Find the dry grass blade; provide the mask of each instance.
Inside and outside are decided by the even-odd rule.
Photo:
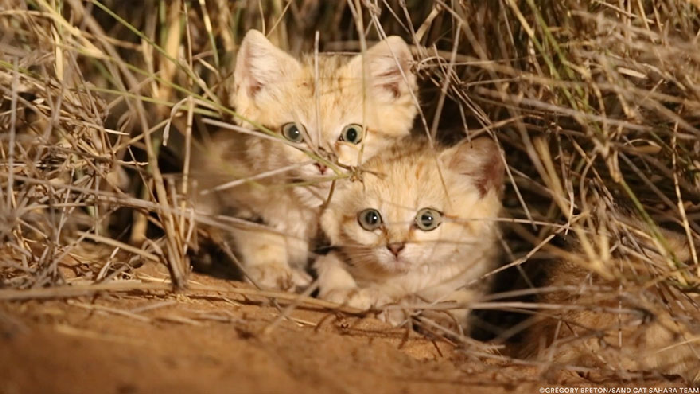
[[[340,1],[225,1],[221,0],[125,2],[116,0],[66,1],[0,0],[0,302],[26,305],[58,299],[82,309],[148,323],[182,323],[194,331],[214,321],[245,322],[238,312],[202,313],[200,318],[176,314],[153,318],[144,312],[200,298],[234,299],[241,305],[278,304],[278,315],[260,329],[277,336],[286,318],[299,309],[309,309],[335,316],[365,316],[364,312],[311,297],[313,286],[303,295],[232,286],[192,282],[189,273],[208,229],[263,228],[264,224],[192,209],[196,198],[210,198],[215,192],[234,193],[241,184],[263,183],[295,168],[291,165],[219,185],[194,196],[192,182],[208,176],[189,169],[198,149],[215,132],[245,133],[293,146],[264,124],[251,131],[234,123],[240,117],[230,103],[232,66],[241,37],[251,28],[262,29],[272,41],[293,53],[363,51],[385,36],[398,35],[411,44],[414,71],[420,76],[420,118],[416,132],[447,142],[489,134],[503,151],[508,178],[503,200],[502,240],[507,262],[480,280],[494,279],[506,288],[473,305],[415,304],[414,316],[429,338],[456,348],[474,349],[467,364],[497,369],[508,363],[533,366],[542,373],[563,369],[643,379],[640,368],[688,378],[700,363],[657,356],[698,354],[700,271],[700,97],[700,0],[616,1],[610,0]],[[529,360],[516,360],[481,346],[419,313],[453,309],[494,310],[506,322],[482,322],[499,341],[537,330],[551,334],[550,341]],[[165,301],[134,309],[85,302],[85,297],[126,297],[168,297]],[[306,161],[320,161],[336,172],[339,183],[345,181],[340,167],[314,149],[308,149]],[[73,337],[100,338],[99,333],[60,325],[58,330]],[[649,337],[678,338],[678,346],[653,348]],[[552,264],[574,277],[569,281],[539,272]],[[25,326],[2,310],[0,328]],[[599,351],[598,364],[566,356]],[[169,278],[153,279],[152,271],[167,267]],[[632,361],[656,357],[664,363],[641,365]],[[605,317],[591,323],[580,318],[589,314]],[[261,189],[273,196],[284,184]],[[496,344],[503,353],[512,344]]]

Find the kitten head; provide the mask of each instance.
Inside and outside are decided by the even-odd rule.
[[[394,140],[409,133],[417,110],[414,100],[417,79],[410,69],[412,59],[408,46],[399,37],[390,37],[367,50],[365,56],[358,55],[348,59],[341,56],[328,54],[310,55],[298,60],[276,47],[258,31],[252,30],[247,33],[238,52],[234,74],[234,87],[230,103],[242,118],[241,122],[244,127],[253,127],[250,122],[261,125],[284,137],[288,143],[262,138],[251,138],[245,151],[260,170],[265,171],[306,163],[294,171],[294,176],[311,177],[325,176],[331,173],[324,165],[316,163],[302,151],[311,151],[327,160],[347,165],[356,165],[373,156]]]
[[[503,180],[504,166],[496,144],[491,139],[481,138],[473,141],[466,141],[437,153],[425,143],[402,141],[384,154],[367,161],[362,181],[340,184],[322,218],[322,226],[333,246],[339,247],[353,269],[371,275],[388,276],[406,273],[418,267],[454,263],[475,264],[492,256],[496,236],[496,221],[500,207],[500,191]]]

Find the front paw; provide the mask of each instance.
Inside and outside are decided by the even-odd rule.
[[[422,331],[424,330],[428,332],[437,331],[443,334],[453,334],[459,336],[467,335],[468,329],[466,315],[465,311],[424,310],[419,314],[424,323],[418,326],[418,331]]]
[[[314,279],[305,271],[300,269],[296,269],[292,268],[292,280],[295,291],[302,291],[306,289],[310,286]]]
[[[395,327],[401,326],[405,324],[409,318],[409,314],[407,311],[400,309],[386,309],[379,313],[377,317],[380,321],[385,322]]]
[[[258,286],[263,289],[271,290],[294,291],[297,286],[297,282],[303,282],[303,277],[296,273],[290,267],[283,265],[269,264],[250,267],[246,267],[246,281]]]
[[[320,297],[326,300],[332,302],[342,305],[361,310],[368,310],[377,305],[378,299],[375,293],[367,289],[333,289],[323,293]]]

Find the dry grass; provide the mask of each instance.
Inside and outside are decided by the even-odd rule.
[[[236,115],[224,98],[231,56],[244,33],[252,27],[266,31],[273,41],[293,52],[314,50],[316,30],[323,50],[358,51],[362,41],[397,34],[412,44],[422,82],[420,131],[448,139],[489,134],[501,144],[508,167],[503,241],[510,266],[527,269],[528,262],[555,257],[575,262],[604,278],[620,280],[628,297],[651,310],[664,307],[649,289],[662,286],[678,299],[697,292],[700,269],[697,249],[700,229],[700,5],[690,0],[620,1],[487,0],[466,2],[378,1],[323,2],[314,0],[284,1],[96,1],[0,0],[0,236],[4,240],[0,268],[0,300],[67,297],[110,291],[182,289],[188,287],[189,254],[197,222],[224,228],[235,224],[225,218],[195,215],[163,175],[177,128],[182,134],[183,177],[187,178],[191,146],[205,125],[202,116],[228,122]],[[678,230],[692,245],[684,263],[673,254],[659,226]],[[237,289],[280,301],[280,308],[298,303],[332,309],[336,308],[313,299],[246,289]],[[166,283],[152,283],[138,275],[138,266],[154,262],[168,266],[171,277]],[[480,306],[520,311],[566,308],[510,300],[503,302],[493,302]],[[632,261],[654,275],[629,276]],[[698,336],[697,326],[687,323],[688,334]],[[615,289],[602,287],[600,293],[615,295]],[[551,239],[564,240],[563,247],[552,246]],[[639,218],[631,227],[624,218],[632,216]],[[367,34],[358,35],[358,21]],[[206,291],[191,284],[188,291]]]

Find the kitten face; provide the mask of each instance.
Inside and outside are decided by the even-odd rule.
[[[492,141],[482,139],[471,142],[465,142],[437,154],[426,144],[409,145],[401,144],[366,163],[366,171],[361,182],[352,182],[340,187],[322,218],[323,229],[331,240],[331,244],[340,247],[353,269],[364,271],[369,274],[386,276],[403,274],[422,266],[440,265],[462,260],[472,260],[492,249],[496,231],[496,220],[500,206],[499,188],[502,181],[503,167],[499,153]]]
[[[347,61],[338,56],[321,54],[316,58],[310,55],[299,61],[274,46],[259,32],[251,30],[246,36],[239,51],[234,74],[234,91],[230,101],[237,113],[246,119],[240,122],[246,127],[254,128],[249,121],[262,125],[283,137],[287,143],[263,138],[250,138],[245,147],[249,160],[260,172],[298,165],[287,174],[294,179],[307,181],[320,180],[334,174],[331,170],[307,156],[303,151],[310,151],[327,160],[346,165],[356,165],[373,156],[397,138],[408,134],[417,111],[413,96],[417,81],[410,70],[411,54],[406,44],[399,37],[390,37],[369,49],[364,60],[358,55]],[[318,188],[327,188],[329,183],[325,182]],[[320,204],[314,197],[308,197]]]

